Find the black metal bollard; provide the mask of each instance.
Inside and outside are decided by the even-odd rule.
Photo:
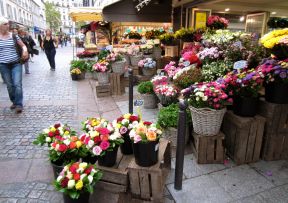
[[[175,175],[175,179],[174,188],[177,190],[181,190],[182,188],[182,178],[183,174],[184,158],[185,143],[186,125],[186,119],[187,115],[186,114],[186,110],[188,106],[186,101],[184,100],[180,100],[179,105],[180,110],[179,110],[178,129],[177,143],[176,154],[176,158]]]
[[[133,114],[133,70],[129,68],[128,70],[129,82],[129,113],[132,114]]]

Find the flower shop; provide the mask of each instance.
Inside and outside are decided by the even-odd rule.
[[[88,78],[96,80],[96,97],[104,97],[124,94],[128,81],[128,68],[133,72],[133,81],[144,102],[143,109],[159,109],[158,117],[155,123],[143,120],[142,116],[129,113],[120,116],[112,122],[102,118],[89,118],[82,122],[82,132],[77,132],[65,124],[54,124],[41,132],[34,144],[49,146],[49,157],[55,173],[55,188],[64,194],[64,199],[77,199],[81,202],[87,202],[94,188],[106,190],[124,195],[128,195],[140,200],[161,202],[165,180],[170,169],[171,153],[177,146],[179,111],[179,100],[185,100],[189,107],[183,111],[187,114],[185,126],[185,144],[191,146],[199,164],[223,163],[226,157],[230,157],[237,165],[256,162],[262,159],[269,161],[288,158],[287,138],[288,128],[288,32],[287,28],[276,29],[259,38],[252,34],[227,30],[228,22],[225,18],[211,15],[206,22],[207,28],[198,29],[182,28],[176,31],[150,30],[141,35],[137,31],[129,33],[126,37],[131,41],[124,46],[107,46],[96,53],[85,50],[77,53],[77,59],[71,61],[71,79],[76,80]]]

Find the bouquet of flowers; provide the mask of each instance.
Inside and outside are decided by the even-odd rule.
[[[158,47],[160,44],[160,40],[159,39],[156,39],[152,40],[147,40],[146,43],[148,45],[152,45],[154,47]]]
[[[171,85],[166,84],[164,85],[159,85],[154,88],[154,92],[159,95],[162,95],[168,97],[172,97],[174,98],[178,96],[179,92],[179,90],[173,86]]]
[[[138,66],[142,68],[148,68],[153,69],[151,68],[156,68],[156,61],[155,61],[151,58],[146,58],[142,60],[141,59],[138,63]]]
[[[212,47],[210,48],[206,48],[198,53],[197,55],[201,60],[202,62],[206,64],[221,58],[223,52],[218,49],[218,47]]]
[[[190,51],[194,54],[196,54],[203,48],[201,44],[192,44],[194,45],[188,44],[190,45],[185,46],[183,50],[181,51],[181,55],[182,55],[187,52],[191,52]]]
[[[109,69],[109,63],[105,60],[100,60],[102,61],[98,61],[96,64],[92,65],[94,66],[92,67],[93,71],[100,72],[105,72],[109,71],[110,67]]]
[[[217,79],[222,77],[227,74],[227,72],[231,71],[233,67],[233,63],[232,63],[228,61],[227,62],[223,61],[215,61],[217,62],[213,62],[205,64],[202,66],[202,70],[203,80],[207,82],[214,81]]]
[[[267,83],[272,82],[283,82],[288,83],[288,62],[276,60],[274,59],[265,59],[261,65],[257,67],[257,71],[264,80],[265,78],[265,82]]]
[[[148,54],[152,53],[153,49],[153,45],[151,44],[143,44],[145,45],[140,45],[140,49],[144,54]]]
[[[201,61],[199,60],[198,56],[191,51],[189,52],[185,52],[182,56],[183,59],[190,62],[190,64],[196,64],[197,66],[197,67],[201,65]]]
[[[174,35],[175,34],[170,33],[166,33],[161,35],[160,34],[159,38],[162,44],[169,46],[170,44],[170,46],[174,44],[174,38],[175,40]]]
[[[127,113],[129,114],[125,114],[113,121],[113,126],[117,129],[118,129],[120,133],[122,136],[129,135],[130,130],[134,128],[140,121],[140,120],[139,116],[134,115]]]
[[[211,28],[212,29],[226,29],[228,26],[229,21],[226,19],[218,16],[214,16],[213,15],[209,16],[206,23],[207,27]]]
[[[158,86],[159,85],[164,85],[168,84],[168,78],[167,76],[163,76],[158,75],[154,76],[151,80],[151,83],[152,81],[154,87]]]
[[[75,55],[79,58],[92,58],[96,56],[96,53],[87,51],[81,51],[83,52],[79,52]]]
[[[80,75],[81,74],[81,70],[79,68],[75,68],[70,71],[71,75]]]
[[[173,78],[175,75],[180,69],[181,68],[176,67],[176,62],[174,61],[170,61],[169,64],[168,64],[164,67],[164,71],[167,73],[169,78]]]
[[[234,40],[239,39],[242,33],[240,32],[232,32],[228,30],[216,30],[215,33],[206,33],[203,35],[203,39],[208,43],[216,44],[220,46],[225,46],[229,45],[230,42]]]
[[[141,122],[132,129],[129,134],[130,135],[130,139],[135,143],[142,142],[142,143],[146,143],[151,141],[155,141],[159,140],[162,134],[162,132],[156,125],[146,121],[147,122]]]
[[[280,44],[282,43],[287,45],[288,44],[287,42],[288,32],[288,28],[280,30],[275,30],[268,33],[261,38],[260,41],[262,43],[265,48],[272,49],[275,45]]]
[[[33,144],[43,146],[46,142],[49,146],[55,139],[61,140],[63,138],[68,138],[71,136],[75,136],[76,134],[76,133],[71,127],[66,124],[56,123],[48,128],[44,129],[38,136],[34,142],[33,140]]]
[[[191,65],[189,66],[179,70],[174,76],[173,79],[173,83],[178,87],[182,89],[186,88],[193,84],[202,80],[202,76],[201,69],[195,67],[195,65]]]
[[[122,55],[121,55],[117,53],[111,52],[113,53],[111,53],[106,57],[106,61],[111,62],[121,61],[123,59]]]
[[[225,89],[225,85],[215,82],[210,82],[208,83],[198,83],[194,84],[187,88],[181,91],[181,92],[184,96],[184,97],[188,98],[188,101],[193,107],[198,108],[203,108],[207,107],[213,109],[223,109],[227,104],[232,103],[233,99],[228,97],[228,96],[223,89]]]
[[[82,124],[82,130],[85,132],[94,131],[99,127],[107,127],[109,123],[109,121],[105,119],[101,118],[87,118],[87,120],[83,121]]]
[[[180,39],[184,41],[185,42],[193,42],[194,40],[194,34],[193,30],[188,28],[189,29],[182,28],[181,29],[176,31],[175,33],[175,37],[176,39]]]
[[[100,180],[102,176],[102,173],[98,170],[96,169],[94,165],[88,164],[85,162],[77,162],[73,163],[73,162],[65,166],[57,178],[54,182],[55,189],[69,196],[73,199],[77,199],[79,198],[81,194],[90,193],[94,192],[93,191],[93,187],[96,183],[96,182]]]

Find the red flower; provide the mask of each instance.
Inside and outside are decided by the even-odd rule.
[[[117,120],[117,123],[121,122],[124,118],[123,117],[119,117]]]
[[[56,130],[55,133],[55,135],[60,135],[60,134],[59,130]]]
[[[107,141],[102,141],[99,146],[100,146],[101,149],[104,150],[108,149],[110,145],[111,144]]]
[[[48,135],[49,137],[53,137],[54,135],[54,133],[53,132],[49,132]]]
[[[73,175],[74,180],[76,181],[80,180],[80,174],[77,173]]]
[[[85,134],[81,136],[80,139],[83,143],[86,137],[86,135]]]
[[[79,167],[79,165],[78,165],[74,163],[74,164],[71,165],[69,169],[70,170],[72,174],[76,174],[77,172],[76,171]]]
[[[98,128],[97,130],[100,134],[105,135],[109,134],[111,132],[106,128]]]
[[[76,142],[70,142],[69,147],[71,149],[77,148],[76,147]]]
[[[153,122],[146,121],[142,123],[145,125],[151,125],[152,123]]]
[[[91,172],[93,168],[93,166],[89,166],[91,167],[85,169],[84,172],[85,174],[89,175]]]
[[[88,145],[89,140],[90,142],[90,137],[88,135],[85,139],[84,143],[86,144],[84,145]]]
[[[60,181],[62,182],[60,183],[62,188],[63,188],[67,187],[69,179],[66,177]]]
[[[58,128],[62,125],[58,123],[59,124],[55,124],[54,127],[55,128],[57,129]]]
[[[54,137],[56,138],[56,139],[61,141],[65,139],[59,135],[58,135]]]
[[[96,143],[101,142],[101,140],[100,136],[96,136],[95,138],[94,136],[94,142]]]
[[[60,144],[59,147],[59,151],[62,152],[66,151],[68,147],[64,144]]]
[[[131,115],[129,119],[131,121],[129,122],[138,121],[139,120],[138,116]]]

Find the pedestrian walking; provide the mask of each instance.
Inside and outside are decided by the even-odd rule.
[[[28,32],[27,34],[27,29],[23,28],[19,28],[21,29],[18,29],[18,34],[20,38],[27,48],[29,54],[33,54],[33,49],[32,49],[30,44],[29,41],[29,37],[27,36]],[[29,67],[29,60],[27,60],[27,62],[26,60],[24,64],[23,64],[25,68],[25,74],[30,74]]]
[[[46,36],[45,36],[41,46],[44,50],[50,65],[50,70],[55,71],[55,61],[56,49],[58,46],[58,42],[52,35],[52,31],[49,29],[47,29],[46,32]]]
[[[38,40],[39,46],[43,51],[42,46],[42,40],[43,42],[41,34],[38,34]]]
[[[0,16],[0,71],[7,85],[8,94],[12,104],[9,109],[15,109],[17,113],[21,113],[23,109],[23,101],[22,78],[22,67],[19,60],[28,60],[28,51],[26,46],[21,40],[18,35],[13,35],[9,30],[9,21],[4,17]]]

